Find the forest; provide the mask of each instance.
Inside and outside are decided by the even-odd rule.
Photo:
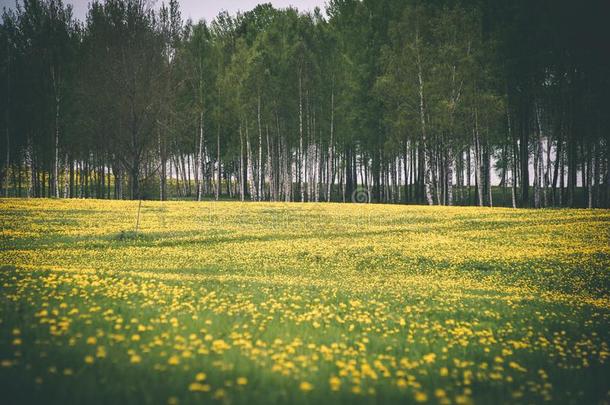
[[[363,202],[524,207],[610,207],[610,48],[609,3],[603,0],[574,1],[394,0],[328,0],[325,10],[301,12],[294,8],[278,9],[267,3],[233,16],[223,11],[212,21],[183,20],[178,0],[156,6],[145,0],[92,0],[85,22],[74,18],[71,6],[59,0],[25,0],[3,11],[0,29],[0,180],[3,196],[116,199],[230,199],[246,201]]]

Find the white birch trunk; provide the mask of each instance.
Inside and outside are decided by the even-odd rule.
[[[447,155],[447,167],[446,171],[447,181],[447,205],[452,206],[453,204],[453,154],[449,148]]]
[[[7,112],[6,131],[6,161],[4,177],[4,196],[8,198],[9,181],[10,159],[10,137],[8,121],[8,114]],[[8,106],[7,109],[8,112]]]
[[[249,138],[249,131],[248,126],[246,121],[246,144],[247,166],[247,177],[246,181],[249,187],[251,200],[256,201],[257,199],[257,190],[254,178],[254,172],[252,154],[251,150],[251,146]]]
[[[204,173],[202,155],[203,155],[204,127],[204,114],[202,110],[200,113],[199,137],[198,142],[198,149],[196,159],[196,163],[197,177],[196,175],[197,183],[197,201],[201,201],[202,197],[202,185]]]
[[[305,198],[304,192],[305,190],[305,177],[306,173],[303,169],[303,122],[302,99],[302,72],[299,68],[299,160],[298,164],[299,168],[300,186],[300,190],[301,202],[304,202]]]
[[[333,140],[334,134],[334,86],[331,90],[331,110],[330,133],[330,137],[328,151],[327,176],[327,202],[331,202],[332,185],[334,181],[333,163],[334,139]]]
[[[510,113],[510,109],[507,104],[507,118],[508,134],[511,145],[513,145],[511,152],[512,157],[511,162],[512,160],[511,171],[511,198],[512,208],[516,208],[516,162],[514,150],[514,141],[512,135],[512,130]]]
[[[258,109],[257,113],[259,141],[258,156],[258,189],[257,193],[259,201],[263,199],[263,194],[264,176],[263,169],[264,167],[262,159],[262,138],[261,115],[261,99],[259,94],[258,99]]]
[[[55,123],[54,146],[54,151],[53,174],[53,178],[52,185],[53,183],[53,188],[52,192],[54,197],[59,198],[59,121],[60,113],[59,98],[56,98],[56,112]]]
[[[6,156],[6,160],[4,184],[4,196],[8,198],[9,180],[10,158],[10,117],[9,106],[11,105],[10,92],[10,76],[11,68],[10,61],[11,63],[10,54],[10,44],[7,40],[7,65],[6,70],[7,74],[6,89],[6,99],[7,103],[5,107],[5,114]],[[27,149],[26,152],[27,155]]]
[[[589,209],[593,209],[593,187],[594,167],[594,161],[593,157],[595,153],[595,148],[590,154],[589,158],[587,161],[587,179],[588,199],[588,203],[587,205]]]
[[[493,197],[491,180],[492,162],[491,157],[491,153],[488,152],[487,155],[488,160],[487,163],[488,170],[487,171],[487,176],[488,194],[489,206],[493,208]]]
[[[483,183],[481,165],[482,167],[481,149],[479,132],[478,127],[478,111],[476,107],[475,108],[475,164],[475,172],[477,188],[478,200],[478,205],[483,207]]]
[[[68,198],[70,197],[69,193],[70,193],[69,172],[69,158],[67,153],[66,153],[64,161],[64,169],[63,196],[64,198]]]
[[[54,66],[51,66],[51,72],[52,82],[55,98],[55,123],[54,138],[53,171],[52,187],[51,194],[58,199],[59,196],[59,179],[58,181],[59,173],[59,134],[60,106],[61,96],[59,86],[59,79],[56,75]]]
[[[163,157],[161,147],[161,140],[160,131],[158,128],[157,133],[157,144],[158,154],[160,158],[161,162],[160,161],[159,176],[159,197],[160,201],[164,201],[163,184],[163,175],[164,177],[163,168]]]
[[[239,172],[240,190],[240,196],[241,202],[245,200],[244,190],[245,191],[244,168],[244,160],[243,151],[244,147],[243,142],[243,135],[241,126],[241,124],[239,128],[240,142],[240,157],[239,166],[240,174]]]
[[[418,72],[419,96],[420,116],[422,135],[423,161],[424,169],[424,184],[426,199],[429,205],[433,205],[432,193],[430,181],[430,164],[428,156],[426,133],[426,119],[425,112],[424,93],[423,72],[422,74],[421,58],[419,50],[419,31],[416,29],[416,36],[415,40]]]
[[[276,202],[275,180],[273,170],[273,164],[272,157],[270,140],[269,133],[269,128],[267,124],[266,128],[266,132],[267,154],[267,171],[269,187],[269,199]]]

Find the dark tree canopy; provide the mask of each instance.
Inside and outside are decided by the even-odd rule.
[[[0,181],[3,196],[87,198],[220,198],[283,201],[360,201],[454,205],[557,206],[608,207],[610,203],[610,28],[606,21],[610,6],[605,0],[569,1],[331,0],[324,12],[318,9],[308,13],[261,4],[252,10],[233,16],[222,12],[212,22],[183,20],[176,0],[155,9],[144,0],[93,0],[85,22],[74,20],[71,8],[60,0],[26,0],[14,10],[4,10],[0,27],[0,139]]]

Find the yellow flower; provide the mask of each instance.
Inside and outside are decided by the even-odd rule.
[[[106,354],[106,350],[104,346],[98,346],[96,350],[96,357],[101,359],[106,357],[107,353]]]
[[[339,390],[341,385],[341,381],[338,377],[334,376],[331,376],[329,380],[330,389],[333,391],[337,391]]]
[[[171,355],[173,356],[169,357],[168,362],[169,365],[178,365],[180,362],[180,357],[175,355]]]
[[[216,352],[220,354],[226,350],[230,348],[230,346],[223,340],[218,339],[220,340],[214,340],[212,344],[212,349]]]
[[[205,380],[207,377],[207,375],[203,372],[198,372],[195,377],[196,381],[200,382]]]
[[[312,390],[314,388],[312,384],[306,381],[304,381],[300,383],[299,387],[301,391],[308,392]]]
[[[193,382],[188,386],[189,391],[196,392],[208,392],[212,389],[211,388],[209,384],[203,384],[199,382]]]
[[[238,377],[236,383],[237,381],[237,385],[243,386],[247,385],[248,381],[249,380],[245,377]]]
[[[468,396],[464,395],[457,395],[455,399],[456,404],[461,405],[466,405],[472,402],[470,398]]]
[[[93,336],[91,336],[87,338],[86,343],[89,345],[95,345],[97,342],[97,338]]]
[[[522,372],[526,372],[527,370],[517,363],[513,361],[511,361],[510,363],[509,361],[509,366],[512,368]]]
[[[137,355],[138,354],[133,354],[130,358],[130,362],[133,364],[137,364],[141,362],[141,356]]]
[[[419,392],[419,391],[415,393],[415,401],[418,402],[426,402],[428,399],[427,394],[423,392]]]
[[[84,360],[86,364],[93,364],[94,362],[94,357],[90,355],[86,355],[88,356],[85,356]]]

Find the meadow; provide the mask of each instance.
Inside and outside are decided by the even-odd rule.
[[[137,201],[0,199],[0,403],[134,403],[181,404],[213,402],[237,404],[312,403],[535,403],[542,402],[591,404],[610,403],[610,210],[520,210],[495,208],[336,204],[205,202],[143,202],[136,234]]]

